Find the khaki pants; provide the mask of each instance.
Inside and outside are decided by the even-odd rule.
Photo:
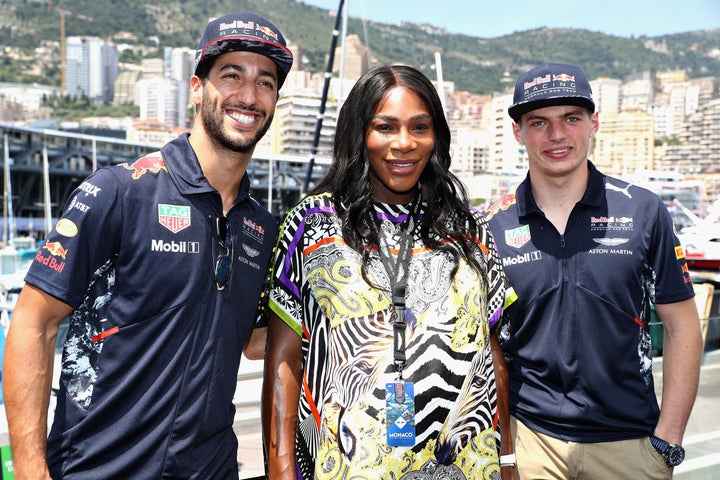
[[[563,441],[532,430],[512,416],[511,427],[517,460],[516,475],[521,480],[559,479],[568,480],[648,479],[666,480],[671,478],[671,474],[662,457],[655,450],[650,442],[649,437],[622,441],[594,443],[580,443]]]

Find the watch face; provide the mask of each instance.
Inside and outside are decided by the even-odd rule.
[[[666,461],[669,466],[676,466],[680,464],[684,460],[685,454],[683,447],[679,446],[672,446],[667,450],[666,457]]]

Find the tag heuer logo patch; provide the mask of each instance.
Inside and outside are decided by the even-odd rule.
[[[525,225],[511,230],[505,230],[505,240],[506,244],[512,247],[516,248],[520,248],[528,242],[531,238],[530,230],[529,225]]]
[[[174,233],[176,233],[190,226],[191,222],[191,208],[188,206],[184,206],[164,204],[158,204],[158,213],[159,223]]]

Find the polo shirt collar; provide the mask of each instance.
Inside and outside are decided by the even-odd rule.
[[[183,195],[201,194],[205,193],[216,192],[215,188],[210,185],[201,168],[197,157],[189,142],[189,133],[186,132],[163,146],[161,150],[162,156],[173,182]],[[242,179],[236,203],[249,197],[250,191],[250,182],[246,172]]]
[[[596,207],[601,205],[605,197],[605,175],[598,171],[592,162],[588,159],[587,164],[589,172],[588,186],[579,203],[582,204]],[[526,177],[516,190],[516,198],[519,218],[535,213],[541,215],[541,211],[537,205],[533,196],[531,188],[530,172],[528,171]]]

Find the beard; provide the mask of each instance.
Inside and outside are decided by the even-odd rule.
[[[237,153],[252,153],[256,145],[265,134],[269,128],[273,119],[273,115],[268,116],[264,114],[265,120],[253,137],[249,138],[240,137],[236,138],[228,134],[223,126],[224,116],[222,109],[217,108],[215,103],[203,92],[201,111],[201,119],[205,130],[210,140],[215,144]],[[260,112],[253,107],[242,107],[246,110]]]

